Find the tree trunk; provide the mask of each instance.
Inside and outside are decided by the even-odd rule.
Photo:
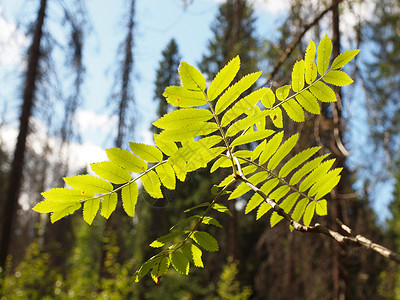
[[[38,79],[39,71],[39,63],[41,56],[41,45],[47,0],[41,0],[33,38],[28,54],[28,65],[23,94],[23,103],[20,118],[20,127],[11,168],[6,197],[6,201],[4,211],[2,233],[0,243],[0,268],[4,270],[10,247],[11,236],[14,219],[18,205],[18,201],[23,174],[24,156],[26,148],[26,142],[29,130],[29,122],[32,112],[36,89],[36,83]]]

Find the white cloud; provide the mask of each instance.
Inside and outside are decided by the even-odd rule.
[[[105,128],[115,127],[117,122],[117,116],[113,116],[111,117],[105,114],[99,114],[91,110],[78,110],[75,115],[74,120],[77,124],[82,132],[87,131],[94,131],[101,130]]]
[[[2,13],[2,7],[0,7],[0,63],[5,67],[22,66],[22,59],[21,50],[27,46],[28,42],[27,38],[17,27],[16,23],[7,21],[4,17]]]

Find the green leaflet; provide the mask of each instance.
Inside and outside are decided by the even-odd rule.
[[[210,203],[209,202],[206,202],[199,204],[190,208],[185,210],[184,213],[187,213],[193,210],[200,208],[206,207],[210,205]]]
[[[259,164],[263,164],[268,161],[271,156],[275,153],[279,146],[283,138],[283,136],[284,132],[282,131],[274,135],[266,144],[260,156],[259,160]]]
[[[172,167],[169,163],[165,163],[156,167],[156,171],[159,177],[162,184],[167,188],[171,190],[174,190],[176,185],[175,173]]]
[[[252,160],[256,160],[260,155],[264,149],[266,144],[266,139],[264,139],[253,151]]]
[[[159,139],[159,135],[158,134],[154,134],[154,141],[157,147],[164,153],[168,156],[172,156],[178,149],[177,144],[171,141],[164,141]]]
[[[304,87],[304,78],[305,68],[305,64],[304,60],[299,60],[301,61],[297,61],[294,65],[292,73],[292,88],[294,92],[300,92]]]
[[[174,129],[187,126],[191,124],[200,123],[210,120],[213,116],[211,112],[207,109],[189,108],[185,109],[178,109],[171,112],[165,115],[154,122],[153,121],[153,125],[159,128],[166,129]]]
[[[133,276],[134,280],[136,283],[144,277],[158,262],[160,262],[161,257],[153,257],[147,261],[137,270]]]
[[[273,170],[278,166],[278,165],[294,147],[296,144],[298,140],[298,134],[294,134],[287,140],[282,144],[271,158],[269,161],[268,165],[268,169],[272,171]]]
[[[218,169],[219,168],[225,168],[233,166],[231,161],[228,157],[224,156],[216,160],[210,170],[210,173],[212,173]]]
[[[291,86],[289,85],[285,85],[281,87],[279,87],[276,91],[276,97],[279,98],[277,99],[282,101],[284,100],[288,97],[290,90]]]
[[[300,195],[299,193],[293,193],[291,194],[283,200],[280,206],[288,214],[293,207]],[[270,222],[271,228],[273,227],[283,219],[283,217],[279,215],[278,214],[278,213],[274,211],[271,216]]]
[[[164,246],[167,243],[171,241],[177,237],[186,233],[185,231],[174,231],[166,235],[162,236],[158,238],[149,245],[150,247],[157,248]]]
[[[326,34],[323,39],[320,42],[318,46],[317,53],[317,69],[319,74],[322,75],[328,70],[331,55],[332,51],[332,43],[328,36]]]
[[[249,131],[244,134],[245,135],[240,136],[234,140],[231,144],[232,148],[234,146],[245,144],[246,144],[259,140],[264,139],[274,133],[275,131],[267,129],[266,130],[256,131]]]
[[[261,72],[252,73],[247,75],[235,84],[226,90],[218,100],[215,107],[215,114],[219,114],[225,110],[230,105],[245,91],[252,85],[253,85],[260,76],[262,72],[260,71]]]
[[[83,211],[83,219],[90,225],[91,225],[100,207],[100,199],[98,198],[95,199],[86,201],[84,204]]]
[[[132,152],[145,161],[150,162],[156,163],[162,161],[163,157],[163,155],[161,151],[157,148],[155,146],[138,143],[129,142],[129,145]]]
[[[267,90],[265,95],[261,100],[261,101],[265,108],[270,109],[274,105],[275,101],[275,96],[271,89],[269,88],[265,89]]]
[[[288,115],[293,121],[298,122],[304,122],[305,119],[304,112],[301,106],[297,103],[295,99],[291,98],[293,99],[286,100],[288,101],[282,103],[282,106],[285,110]]]
[[[290,180],[289,184],[294,185],[298,183],[303,176],[304,176],[316,168],[317,168],[324,158],[325,158],[330,154],[326,154],[326,155],[318,157],[308,162],[300,169],[294,173]]]
[[[305,79],[307,84],[310,84],[315,81],[315,80],[317,76],[317,67],[315,63],[315,60],[316,48],[315,44],[311,39],[307,47],[307,49],[305,55]]]
[[[274,190],[268,197],[275,201],[277,203],[279,202],[281,198],[282,198],[290,191],[290,187],[286,185],[283,185]]]
[[[314,196],[316,200],[320,199],[328,193],[339,183],[340,179],[340,173],[342,169],[343,168],[337,168],[330,171],[326,174],[321,177],[311,188],[308,194]]]
[[[338,69],[342,67],[349,62],[358,54],[360,50],[358,49],[354,50],[346,51],[338,55],[334,60],[332,64],[331,69]]]
[[[303,219],[304,225],[309,226],[314,215],[315,211],[316,203],[313,201],[311,201],[307,206],[304,213]]]
[[[265,88],[261,88],[253,92],[247,96],[237,101],[230,110],[226,111],[226,112],[223,116],[221,122],[221,126],[223,127],[227,125],[232,121],[241,115],[247,112],[253,112],[254,108],[259,100],[263,98],[266,94],[269,91],[273,92],[269,89]]]
[[[181,63],[178,70],[180,77],[183,86],[189,90],[193,90],[204,91],[206,87],[206,82],[199,70],[185,62],[181,62]]]
[[[158,175],[153,171],[149,171],[145,173],[144,173],[141,179],[143,186],[150,196],[154,198],[163,198],[163,196],[161,190],[161,184]]]
[[[134,182],[122,188],[121,197],[122,195],[122,202],[123,208],[128,216],[133,217],[134,217],[135,213],[135,206],[137,202],[138,194],[138,188],[136,182]]]
[[[53,212],[51,215],[50,219],[52,223],[53,223],[68,215],[72,214],[81,207],[81,204],[79,203],[75,203],[71,205],[59,210]]]
[[[297,154],[288,161],[281,169],[278,176],[282,178],[287,176],[290,172],[296,168],[317,152],[321,147],[313,147],[308,149],[307,149]]]
[[[175,269],[177,271],[182,274],[187,275],[188,275],[189,271],[189,262],[185,255],[179,250],[175,251],[170,254],[170,260],[172,264],[172,265]]]
[[[91,198],[91,195],[86,195],[88,194],[81,192],[83,191],[74,190],[67,188],[54,188],[40,194],[46,199],[53,201],[60,202],[64,202],[62,203],[68,202],[75,203],[88,198]]]
[[[292,214],[292,218],[296,221],[299,222],[300,219],[303,215],[305,211],[307,204],[308,206],[309,200],[306,198],[302,198],[297,204]]]
[[[250,191],[251,188],[247,186],[248,185],[244,182],[241,182],[238,186],[232,193],[229,197],[228,200],[235,199],[241,196],[247,192]],[[255,186],[259,183],[267,179],[268,177],[268,172],[264,171],[262,171],[255,174],[249,178],[249,181]]]
[[[239,150],[235,152],[234,151],[234,156],[235,156],[239,158],[251,158],[253,156],[253,152],[249,150]]]
[[[217,242],[215,238],[210,235],[209,233],[202,231],[196,231],[190,236],[192,240],[193,240],[199,245],[206,250],[210,252],[214,252],[219,250],[219,247]]]
[[[245,214],[247,214],[253,210],[261,204],[264,200],[258,193],[255,193],[250,199],[246,206],[245,210]],[[268,197],[268,195],[279,183],[279,179],[275,178],[274,178],[267,181],[261,186],[260,190],[266,194]]]
[[[320,108],[319,104],[317,100],[309,91],[306,90],[302,92],[295,97],[299,104],[306,110],[311,113],[316,114],[320,114]]]
[[[322,200],[317,201],[316,206],[316,212],[318,215],[323,216],[327,215],[327,201],[324,199],[320,199]]]
[[[272,112],[270,116],[271,119],[275,127],[279,128],[283,128],[283,119],[282,112],[280,108],[281,107],[276,107]]]
[[[317,81],[319,82],[315,82],[312,86],[308,87],[311,92],[319,101],[324,102],[335,102],[337,101],[336,96],[333,90],[324,83],[320,81]]]
[[[188,162],[187,167],[187,171],[190,172],[194,171],[200,168],[204,168],[207,167],[208,163],[214,159],[219,155],[227,149],[224,147],[214,147],[216,148],[207,149],[203,148],[198,151],[196,151],[196,156],[195,156],[189,161]]]
[[[90,193],[94,193],[99,194],[110,192],[113,190],[113,186],[109,182],[105,181],[100,178],[96,177],[87,174],[85,175],[80,175],[72,177],[66,177],[65,176],[64,181],[75,190],[86,191]]]
[[[101,177],[113,183],[118,184],[122,184],[127,182],[131,180],[131,176],[129,172],[127,170],[123,169],[114,163],[110,161],[104,161],[106,162],[94,163],[90,165],[93,172],[94,172]]]
[[[229,209],[225,206],[219,203],[215,203],[212,207],[212,209],[213,209],[219,212],[225,213],[231,216],[232,216],[232,214]]]
[[[182,141],[192,139],[197,136],[209,135],[218,129],[217,123],[212,122],[204,122],[200,123],[197,123],[182,127],[174,129],[170,129],[162,131],[159,135],[159,139],[166,141]]]
[[[256,216],[256,220],[258,220],[270,210],[271,210],[272,207],[267,203],[266,202],[262,202],[260,206],[258,208]]]
[[[167,272],[169,268],[170,264],[170,262],[169,257],[166,257],[166,256],[158,260],[158,261],[153,267],[151,272],[151,276],[155,283],[159,284],[159,283],[161,276]]]
[[[223,228],[223,227],[220,223],[219,221],[214,218],[209,216],[205,216],[202,221],[203,224],[212,225],[217,226],[215,227]],[[201,218],[201,216],[197,216],[200,218]]]
[[[214,79],[211,83],[207,91],[208,98],[212,101],[224,91],[234,79],[240,67],[240,59],[238,55],[224,66],[224,68],[220,70]]]
[[[126,150],[124,150],[115,147],[115,148],[106,149],[107,156],[110,160],[110,161],[119,166],[129,171],[137,173],[140,173],[147,170],[147,164],[145,161]]]
[[[247,117],[239,120],[234,123],[230,126],[226,132],[226,136],[228,137],[236,135],[237,133],[250,127],[260,121],[264,119],[265,119],[266,116],[270,114],[270,112],[265,110],[263,111],[253,113],[255,114],[250,115]]]
[[[327,83],[337,86],[345,86],[350,84],[354,82],[353,81],[345,72],[337,70],[329,70],[323,78],[323,80]]]
[[[170,86],[165,89],[163,96],[166,97],[167,102],[174,106],[179,107],[193,107],[205,105],[207,102],[204,94],[200,91],[193,91],[189,90],[184,87],[176,86]]]
[[[114,193],[103,196],[101,202],[101,214],[104,218],[108,219],[113,211],[116,209],[117,203],[118,198],[117,193]]]
[[[331,159],[322,163],[309,174],[301,183],[298,189],[302,192],[306,191],[312,185],[319,180],[322,176],[328,172],[328,171],[332,166],[335,160],[336,159]]]
[[[76,204],[78,204],[81,202],[63,202],[57,201],[57,202],[50,200],[43,200],[45,201],[41,201],[34,206],[33,210],[40,213],[49,213],[65,209]]]
[[[191,259],[196,267],[204,268],[203,262],[202,259],[202,251],[195,245],[191,243],[187,243],[183,249],[183,253],[184,253],[186,257]]]

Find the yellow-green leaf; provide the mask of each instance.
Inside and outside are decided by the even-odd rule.
[[[162,184],[167,188],[171,190],[175,190],[176,182],[175,173],[172,167],[169,163],[165,163],[156,167],[156,171],[159,177]]]
[[[130,174],[127,170],[123,169],[114,163],[109,161],[104,161],[106,162],[94,163],[90,165],[93,172],[94,172],[101,177],[113,183],[118,184],[122,184],[127,182],[131,179],[131,175]]]
[[[159,139],[159,135],[158,134],[154,134],[154,141],[157,147],[164,153],[169,156],[172,156],[178,149],[178,148],[175,142]]]
[[[81,207],[81,204],[79,203],[75,203],[62,209],[56,211],[52,213],[50,219],[52,223],[53,223],[59,220],[64,217],[73,213]]]
[[[159,139],[165,141],[182,141],[192,139],[197,136],[205,136],[217,130],[218,128],[217,124],[213,122],[204,122],[202,123],[198,123],[192,124],[188,126],[183,127],[174,129],[170,129],[162,131],[159,135]]]
[[[108,219],[112,212],[116,209],[118,197],[116,192],[111,194],[105,195],[101,200],[101,209],[100,213],[104,218]]]
[[[322,75],[327,71],[329,66],[331,54],[332,52],[332,43],[328,36],[326,34],[323,39],[320,42],[318,46],[317,53],[317,66],[318,72],[321,76]]]
[[[276,96],[278,99],[279,100],[285,100],[289,94],[289,93],[291,86],[289,85],[284,85],[276,90]]]
[[[162,153],[157,147],[140,143],[136,143],[130,142],[129,145],[132,152],[142,159],[148,162],[154,162],[154,163],[162,161],[163,157]]]
[[[294,134],[280,146],[274,154],[269,161],[268,165],[268,169],[272,171],[273,170],[278,166],[278,165],[294,147],[296,145],[298,138],[298,134]]]
[[[206,82],[199,70],[185,62],[181,62],[181,63],[178,70],[180,77],[183,86],[189,90],[195,90],[204,91],[206,86]]]
[[[174,106],[179,107],[192,107],[201,106],[207,103],[205,96],[202,91],[195,91],[189,90],[184,87],[174,86],[170,86],[165,89],[163,96],[166,97],[167,102]]]
[[[360,50],[358,49],[354,50],[352,50],[346,51],[338,55],[334,60],[332,64],[331,69],[338,69],[342,67],[349,62],[358,54]]]
[[[317,75],[317,67],[315,61],[316,48],[315,44],[311,39],[307,47],[307,49],[305,55],[305,79],[307,84],[311,84],[316,79]]]
[[[294,92],[298,92],[301,91],[304,87],[304,80],[305,64],[304,60],[299,60],[301,61],[297,61],[294,65],[292,73],[292,88]]]
[[[320,107],[318,102],[316,98],[309,92],[305,90],[306,91],[304,91],[296,96],[296,99],[301,106],[306,110],[311,113],[316,114],[320,114]]]
[[[113,190],[113,186],[109,182],[105,181],[100,178],[87,174],[84,175],[80,175],[72,177],[66,177],[65,176],[64,181],[75,190],[86,191],[90,193],[95,193],[100,194],[110,192]]]
[[[170,254],[170,260],[175,270],[182,274],[187,275],[188,275],[189,271],[189,262],[185,255],[179,250],[175,251]]]
[[[313,84],[309,89],[311,92],[319,101],[324,102],[333,102],[337,101],[336,96],[333,90],[328,86],[324,83],[320,81],[318,81]]]
[[[195,231],[191,236],[192,239],[199,245],[206,250],[210,252],[214,252],[219,250],[218,242],[217,242],[215,238],[210,235],[209,233],[202,231]]]
[[[252,73],[247,75],[235,84],[226,90],[218,100],[216,104],[215,109],[216,114],[220,114],[222,112],[230,105],[245,91],[252,85],[253,85],[260,76],[262,72],[260,71],[261,72]]]
[[[90,225],[91,225],[100,207],[100,199],[98,198],[95,199],[86,201],[84,204],[83,213],[83,219]]]
[[[316,212],[318,215],[323,216],[327,215],[327,201],[324,199],[320,199],[322,200],[317,201],[316,206]]]
[[[110,160],[110,161],[119,166],[129,171],[137,173],[140,173],[147,170],[147,164],[145,161],[126,150],[123,150],[119,148],[115,147],[115,148],[106,149],[107,156]]]
[[[43,200],[45,201],[41,201],[34,206],[33,210],[40,213],[49,213],[54,212],[59,210],[63,210],[71,206],[72,205],[79,204],[78,200],[74,203],[75,202],[64,202],[48,200]]]
[[[221,69],[211,83],[207,91],[208,98],[212,101],[224,91],[234,79],[240,67],[240,60],[239,56],[237,56],[226,64],[223,69]]]
[[[136,182],[132,182],[131,184],[126,186],[122,188],[121,197],[122,195],[122,204],[124,209],[128,216],[133,217],[134,217],[135,213],[135,207],[137,202],[138,194],[138,188]]]
[[[271,109],[275,102],[275,96],[271,89],[269,88],[268,87],[265,95],[261,100],[261,101],[265,108],[269,109],[270,107]]]
[[[158,119],[157,121],[153,122],[153,125],[159,128],[166,129],[173,129],[187,126],[191,124],[197,123],[201,123],[205,121],[210,120],[213,116],[211,112],[207,109],[189,108],[183,109],[178,109],[171,112]]]
[[[146,172],[141,178],[141,180],[145,189],[151,197],[156,198],[163,198],[163,196],[161,190],[161,184],[158,176],[153,170]]]
[[[282,106],[285,110],[289,117],[296,122],[304,122],[305,118],[303,108],[298,104],[296,100],[292,98],[282,104]]]
[[[260,156],[259,161],[260,164],[263,164],[268,161],[271,156],[274,155],[280,144],[283,138],[283,136],[284,132],[282,131],[274,135],[266,144]]]
[[[305,226],[309,226],[313,217],[315,212],[316,202],[313,201],[308,204],[303,217],[303,221]]]
[[[330,70],[330,71],[326,73],[326,74],[323,78],[323,80],[327,83],[337,86],[345,86],[350,84],[354,82],[353,81],[345,72],[337,70]]]
[[[231,145],[231,146],[235,146],[239,145],[246,144],[259,140],[264,139],[269,136],[273,134],[276,131],[265,129],[267,130],[257,131],[249,131],[244,134],[245,135],[240,136],[233,141]]]

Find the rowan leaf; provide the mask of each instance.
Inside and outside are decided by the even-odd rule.
[[[360,50],[358,49],[354,49],[356,50],[352,50],[346,51],[338,55],[334,60],[331,67],[332,70],[341,68],[342,67],[349,62],[358,54]]]
[[[297,61],[294,65],[292,73],[292,88],[294,92],[300,92],[304,87],[304,78],[305,68],[305,64],[304,60],[299,60],[301,61]]]
[[[258,193],[255,193],[250,199],[246,206],[245,210],[245,214],[249,213],[261,204],[264,200]],[[262,185],[260,189],[264,194],[268,196],[271,191],[279,184],[279,179],[275,178],[274,178],[267,181]]]
[[[323,216],[327,215],[327,201],[325,199],[321,199],[316,202],[316,213],[321,216]]]
[[[234,140],[231,144],[232,147],[244,144],[246,144],[259,140],[264,139],[269,136],[273,134],[275,131],[267,129],[266,130],[256,131],[249,131],[244,134],[245,135],[240,136]]]
[[[72,205],[73,205],[81,203],[77,201],[75,202],[70,202],[72,201],[66,202],[55,201],[49,200],[43,200],[45,201],[41,201],[34,206],[33,210],[39,213],[49,213],[54,212],[59,210],[63,210],[71,206]]]
[[[106,149],[107,156],[110,160],[110,161],[119,166],[129,171],[136,173],[140,173],[147,170],[147,163],[143,160],[130,152],[126,150],[123,150],[117,147],[113,148]]]
[[[305,210],[304,216],[303,217],[303,221],[305,226],[309,226],[313,217],[315,212],[316,202],[312,201],[307,205],[307,206]]]
[[[332,43],[328,36],[326,34],[323,39],[320,42],[317,49],[317,64],[318,74],[323,75],[328,69],[332,52]]]
[[[311,113],[316,114],[320,114],[320,107],[318,102],[316,98],[310,92],[305,90],[305,91],[302,92],[295,97],[299,104],[306,110]]]
[[[256,82],[256,81],[260,76],[262,72],[260,71],[261,72],[252,73],[245,76],[240,80],[232,86],[225,91],[218,100],[215,107],[215,113],[218,114],[222,113],[229,106],[245,91]]]
[[[64,217],[68,215],[72,214],[81,207],[81,203],[74,203],[69,206],[67,206],[59,210],[53,212],[51,215],[50,219],[52,223],[54,223]]]
[[[298,134],[294,134],[288,139],[278,148],[269,161],[268,165],[268,169],[272,171],[273,170],[278,166],[278,165],[294,147],[296,144],[298,140]]]
[[[270,158],[275,153],[279,146],[283,138],[284,131],[281,131],[277,133],[266,143],[266,144],[261,154],[259,159],[259,163],[262,164],[266,163]]]
[[[288,97],[290,90],[291,86],[289,85],[285,85],[281,87],[279,87],[276,91],[276,96],[278,99],[279,100],[284,100]]]
[[[287,176],[290,172],[299,166],[318,151],[321,147],[312,147],[301,152],[292,157],[281,169],[278,176],[282,178]]]
[[[84,175],[80,175],[71,177],[66,177],[65,176],[64,181],[75,190],[86,191],[90,193],[94,193],[99,194],[111,192],[113,188],[112,184],[100,178],[87,174]]]
[[[266,93],[261,99],[261,101],[265,108],[270,109],[274,105],[275,101],[275,96],[274,94],[270,88],[268,88],[266,89]]]
[[[335,160],[336,159],[330,159],[320,164],[302,181],[299,187],[299,191],[303,192],[305,191],[321,178],[321,176],[325,175],[332,166]]]
[[[231,216],[232,216],[232,214],[229,209],[225,206],[219,203],[215,203],[214,205],[213,203],[212,209],[213,209],[219,212],[225,213]]]
[[[182,127],[173,129],[163,130],[159,135],[159,139],[165,141],[182,141],[186,140],[191,139],[198,136],[205,136],[215,132],[218,128],[217,124],[213,122],[203,122],[201,123],[197,123]]]
[[[172,167],[169,163],[158,165],[155,170],[156,171],[159,177],[162,184],[167,188],[171,190],[174,190],[176,186],[176,182],[175,173]]]
[[[83,212],[83,219],[90,225],[91,225],[100,207],[100,199],[98,198],[94,198],[96,199],[89,200],[84,203]]]
[[[71,202],[71,204],[79,202],[80,200],[84,200],[90,198],[91,196],[92,195],[87,195],[81,191],[77,190],[73,190],[68,188],[54,188],[40,194],[46,199],[56,202]]]
[[[122,184],[127,182],[131,180],[131,176],[129,172],[125,169],[122,168],[116,164],[110,161],[103,161],[105,162],[93,163],[90,165],[93,172],[100,176],[101,177],[113,183],[118,184]]]
[[[191,124],[200,123],[210,120],[213,116],[211,112],[207,109],[189,108],[184,109],[178,109],[171,112],[163,116],[154,122],[153,121],[153,125],[159,128],[164,129],[173,129],[183,127]]]
[[[184,87],[176,86],[170,86],[165,89],[163,95],[168,103],[176,107],[195,107],[205,105],[207,101],[203,92],[199,91],[195,91],[189,90]]]
[[[292,185],[294,185],[298,183],[302,177],[303,177],[307,174],[312,171],[319,166],[323,159],[327,157],[330,154],[326,154],[326,155],[318,157],[304,164],[302,168],[295,172],[291,178],[289,183]]]
[[[328,86],[324,83],[320,81],[316,81],[313,85],[309,87],[310,92],[320,101],[323,102],[335,102],[337,101],[336,96],[333,90]]]
[[[175,269],[177,271],[182,274],[187,275],[188,275],[190,266],[189,262],[185,255],[179,250],[175,251],[170,254],[170,260],[172,264],[172,265]]]
[[[354,82],[345,72],[338,70],[329,70],[323,78],[323,80],[327,83],[337,86],[345,86],[350,84]]]
[[[316,48],[315,44],[311,39],[307,47],[307,49],[305,55],[305,79],[307,84],[310,84],[315,81],[315,80],[317,76],[317,67],[315,61]]]
[[[296,221],[299,222],[300,219],[303,215],[305,211],[307,204],[308,206],[309,200],[306,198],[302,198],[297,204],[292,214],[292,218]]]
[[[192,66],[185,62],[181,62],[178,71],[183,86],[189,90],[193,90],[204,91],[206,87],[206,82],[200,71],[193,66]]]
[[[167,243],[171,241],[177,237],[186,233],[185,231],[174,231],[166,235],[162,236],[158,238],[149,245],[151,247],[155,248],[159,248],[163,246]]]
[[[293,99],[286,100],[288,101],[282,103],[282,106],[285,110],[288,115],[293,121],[298,122],[304,122],[305,118],[304,112],[302,107],[298,104],[296,100],[292,98]]]
[[[239,56],[236,56],[223,67],[218,73],[211,83],[207,91],[208,98],[212,101],[222,93],[229,85],[232,82],[240,68],[240,60]]]
[[[164,153],[169,156],[172,156],[178,149],[178,148],[175,142],[166,140],[159,139],[159,134],[154,134],[154,141],[157,147]]]
[[[151,145],[145,145],[147,144],[129,142],[129,145],[132,152],[145,161],[150,162],[156,163],[162,161],[163,157],[163,155],[161,151],[156,147]]]
[[[144,175],[140,178],[143,184],[143,186],[150,196],[154,198],[163,198],[163,196],[161,190],[161,184],[158,176],[155,172],[151,170],[143,174]]]
[[[122,188],[121,197],[122,195],[122,202],[123,208],[128,216],[133,217],[135,216],[135,207],[137,202],[138,194],[138,188],[136,182],[132,182],[132,183]]]
[[[104,218],[108,219],[112,213],[116,208],[118,199],[117,193],[110,193],[112,194],[104,195],[101,199],[101,209],[100,213]]]
[[[241,182],[237,187],[230,195],[228,199],[228,200],[235,199],[241,196],[247,192],[251,190],[251,189],[245,182]],[[261,171],[253,175],[249,178],[249,181],[255,186],[259,183],[267,179],[269,173],[265,171]]]
[[[195,231],[190,237],[199,245],[206,250],[210,252],[214,252],[219,250],[219,248],[217,240],[208,233],[203,231]]]

